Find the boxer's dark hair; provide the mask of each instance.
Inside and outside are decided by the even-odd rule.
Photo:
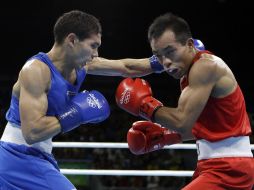
[[[184,19],[175,15],[171,13],[167,13],[165,14],[160,16],[156,18],[150,26],[148,32],[148,39],[150,43],[152,39],[158,39],[165,31],[169,29],[173,31],[175,35],[177,41],[184,45],[187,41],[188,39],[192,37],[192,36],[189,25],[188,24]]]
[[[89,14],[78,10],[74,10],[63,14],[63,15],[58,18],[54,26],[54,34],[55,42],[59,44],[61,44],[66,36],[71,33],[74,33],[81,41],[85,39],[85,38],[89,38],[92,34],[98,34],[102,32],[101,25],[98,19],[92,15]]]

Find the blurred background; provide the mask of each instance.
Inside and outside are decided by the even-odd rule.
[[[57,18],[65,12],[75,9],[82,10],[95,16],[100,20],[103,29],[102,44],[99,50],[99,56],[112,59],[127,58],[142,58],[151,56],[151,50],[147,38],[148,27],[156,17],[167,12],[172,12],[184,18],[190,25],[194,39],[198,38],[205,44],[206,48],[223,59],[233,71],[244,94],[250,119],[253,127],[254,111],[254,76],[252,71],[253,65],[253,19],[254,15],[250,1],[218,0],[208,0],[204,1],[194,0],[190,1],[178,0],[137,1],[131,0],[120,1],[116,0],[94,0],[90,1],[80,0],[67,1],[63,0],[38,1],[9,1],[2,5],[0,13],[1,33],[1,47],[0,92],[0,136],[6,123],[5,114],[9,106],[12,86],[16,81],[19,71],[25,62],[27,58],[41,51],[45,52],[49,51],[53,44],[53,26]],[[195,150],[161,150],[146,155],[138,156],[132,155],[128,149],[74,149],[55,148],[53,152],[61,168],[98,169],[131,169],[144,170],[148,169],[189,170],[194,170],[197,159]],[[101,77],[88,75],[82,86],[81,90],[85,89],[90,90],[95,89],[102,92],[108,100],[111,106],[111,117],[100,124],[82,126],[66,134],[55,136],[54,141],[68,142],[72,141],[85,142],[126,142],[126,134],[132,123],[141,119],[132,116],[119,109],[115,104],[114,95],[116,88],[122,77]],[[114,190],[160,189],[177,190],[190,182],[191,178],[187,177],[167,177],[97,176],[66,176],[81,190],[95,189]],[[179,82],[164,73],[160,74],[154,74],[144,77],[151,84],[155,97],[162,101],[166,106],[176,106],[180,92]],[[254,143],[253,135],[250,142]]]

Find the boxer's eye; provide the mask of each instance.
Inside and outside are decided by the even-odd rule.
[[[164,52],[164,56],[168,58],[172,58],[172,57],[175,53],[176,50],[174,49],[169,49],[171,50],[166,50],[168,51]]]
[[[98,43],[93,43],[90,45],[92,49],[96,49],[101,45]]]

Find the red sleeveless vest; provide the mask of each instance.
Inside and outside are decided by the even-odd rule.
[[[238,85],[234,92],[223,98],[219,98],[209,97],[209,98],[205,107],[192,129],[192,132],[196,139],[204,139],[212,142],[222,140],[229,137],[246,136],[251,134],[251,128],[248,116],[246,109],[244,97],[240,88]],[[188,74],[181,79],[181,89],[183,90],[188,84]],[[208,51],[200,51],[195,55],[192,65],[200,58],[201,54],[206,53],[213,54]]]

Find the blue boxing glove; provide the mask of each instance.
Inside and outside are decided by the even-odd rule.
[[[164,71],[164,69],[162,65],[162,63],[161,65],[157,57],[157,56],[154,55],[149,58],[150,65],[154,73],[160,73]]]
[[[93,123],[98,123],[104,121],[110,114],[110,108],[108,102],[100,92],[94,90],[90,92],[88,91],[84,91],[78,94],[71,99],[68,105],[57,117],[60,123],[62,130],[62,132],[67,132],[77,127],[81,124],[85,124],[90,122]]]
[[[154,73],[162,73],[164,70],[163,66],[160,63],[157,57],[157,56],[154,55],[149,58],[150,65]],[[205,47],[201,40],[197,39],[193,39],[195,48],[199,50],[205,50]]]
[[[201,51],[206,49],[205,48],[205,47],[201,40],[197,39],[193,39],[195,48]]]

